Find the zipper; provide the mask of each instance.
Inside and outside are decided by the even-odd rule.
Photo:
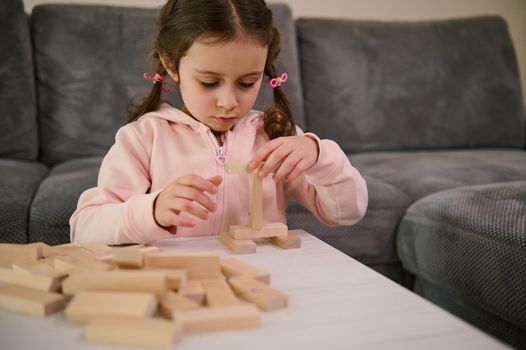
[[[219,236],[220,232],[224,214],[223,208],[225,208],[224,202],[225,192],[224,188],[226,180],[225,175],[225,165],[227,158],[225,145],[221,146],[217,138],[210,129],[208,132],[215,145],[215,158],[216,162],[219,166],[221,174],[223,181],[222,186],[219,186],[219,190],[216,196],[216,202],[220,211],[221,209],[221,214],[216,217],[211,233],[212,235],[215,231]]]
[[[216,146],[216,161],[219,165],[223,167],[226,162],[226,150],[224,146],[221,146],[217,138],[210,129],[208,132],[214,142]]]

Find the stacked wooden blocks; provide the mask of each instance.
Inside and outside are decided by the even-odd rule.
[[[234,258],[220,259],[219,255],[212,253],[185,253],[161,252],[157,247],[137,245],[122,247],[111,247],[101,244],[78,246],[67,244],[52,247],[42,243],[24,245],[10,244],[0,244],[0,302],[0,308],[37,316],[45,316],[62,310],[69,321],[84,326],[86,341],[114,345],[164,348],[170,348],[185,334],[256,327],[260,326],[260,310],[268,311],[287,307],[288,298],[285,293],[270,287],[270,274]]]
[[[248,167],[246,163],[226,163],[226,172],[233,174],[247,174],[249,181],[249,221],[248,225],[231,225],[228,232],[221,232],[220,237],[221,242],[233,252],[237,254],[247,254],[256,252],[256,244],[254,240],[259,239],[266,239],[271,243],[283,249],[289,249],[298,248],[302,245],[298,236],[288,233],[288,227],[281,223],[273,223],[263,224],[263,207],[262,180],[257,171],[251,171]]]

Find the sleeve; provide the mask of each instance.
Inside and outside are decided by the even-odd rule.
[[[120,129],[116,136],[116,141],[103,160],[99,173],[97,187],[86,190],[80,197],[77,208],[70,220],[70,238],[73,243],[80,244],[95,242],[102,242],[108,244],[146,243],[159,239],[170,237],[171,233],[157,225],[154,218],[153,205],[159,191],[150,193],[151,183],[149,171],[150,152],[144,146],[131,124]]]
[[[357,169],[352,166],[347,156],[336,142],[327,139],[321,140],[315,134],[298,131],[298,135],[312,138],[318,143],[319,153],[317,163],[302,175],[290,182],[285,189],[286,197],[290,196],[295,199],[306,208],[320,221],[328,226],[351,225],[359,221],[365,214],[368,202],[368,195],[365,181]]]

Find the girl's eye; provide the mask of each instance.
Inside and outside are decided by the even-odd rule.
[[[241,86],[243,88],[250,88],[254,86],[256,84],[254,83],[247,83],[239,82],[239,86]]]
[[[207,88],[211,88],[215,87],[220,83],[216,82],[204,82],[202,81],[200,82],[203,87]]]

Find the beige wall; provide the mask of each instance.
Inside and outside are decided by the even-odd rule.
[[[435,19],[479,15],[500,15],[504,17],[509,25],[512,38],[514,42],[519,64],[519,68],[522,79],[523,94],[526,102],[526,0],[272,0],[268,2],[281,2],[289,4],[295,17],[330,17],[383,20],[416,20]],[[42,3],[89,3],[149,7],[162,5],[166,0],[85,0],[81,1],[69,0],[25,0],[26,9],[29,13],[34,5]]]

